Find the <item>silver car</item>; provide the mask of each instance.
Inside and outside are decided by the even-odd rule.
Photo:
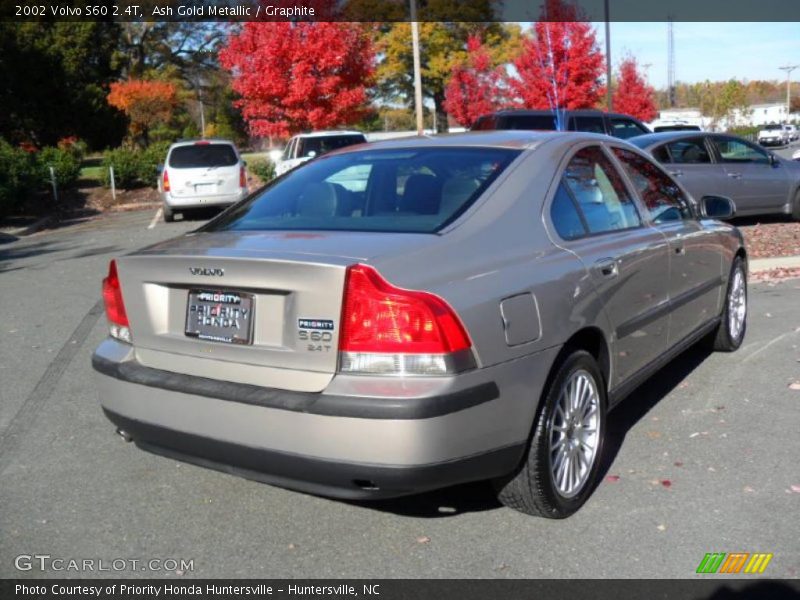
[[[189,210],[214,206],[226,207],[244,198],[248,193],[246,166],[233,142],[214,139],[203,139],[177,142],[169,147],[164,166],[160,167],[158,186],[162,201],[163,219],[168,222],[173,221],[176,213],[183,213]]]
[[[469,481],[493,479],[501,502],[529,514],[559,519],[570,515],[586,501],[596,484],[609,411],[655,371],[693,343],[704,340],[719,350],[737,350],[745,336],[747,255],[738,229],[709,217],[729,217],[733,205],[722,196],[694,200],[643,152],[619,139],[594,134],[515,131],[389,141],[332,152],[287,174],[198,230],[112,261],[102,288],[111,332],[92,357],[103,410],[124,438],[150,450],[288,488],[341,498],[362,499],[399,496]]]
[[[645,135],[632,138],[631,142],[651,154],[693,195],[698,198],[707,195],[722,195],[733,200],[737,217],[762,214],[789,214],[796,220],[800,220],[800,164],[784,159],[742,138],[725,134],[693,132],[674,132]]]

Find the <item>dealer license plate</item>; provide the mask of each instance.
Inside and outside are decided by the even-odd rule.
[[[254,307],[253,295],[234,291],[197,289],[189,290],[186,316],[185,335],[211,341],[236,344],[251,344]]]

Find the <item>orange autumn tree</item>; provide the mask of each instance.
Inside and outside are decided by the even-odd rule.
[[[129,134],[132,139],[139,140],[146,146],[149,141],[148,137],[150,129],[156,125],[168,122],[177,103],[177,90],[174,84],[168,82],[145,80],[130,79],[126,81],[111,83],[107,101],[109,105],[125,113],[130,120],[129,129]]]

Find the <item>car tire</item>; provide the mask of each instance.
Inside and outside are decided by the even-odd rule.
[[[174,220],[174,214],[172,210],[165,205],[163,207],[163,218],[165,222],[173,222]]]
[[[734,260],[729,278],[722,314],[722,319],[712,338],[712,347],[714,351],[732,352],[738,349],[742,344],[746,333],[747,311],[747,275],[744,260],[738,255]]]
[[[792,210],[791,215],[792,219],[796,221],[800,221],[800,189],[795,194],[792,206]]]
[[[530,515],[556,519],[565,518],[576,512],[586,501],[594,489],[598,476],[606,427],[607,402],[604,379],[594,357],[586,351],[579,350],[572,353],[559,364],[544,393],[525,458],[514,472],[493,482],[500,502],[506,506]],[[591,457],[587,457],[583,450],[593,445]],[[580,456],[586,457],[586,461],[581,461]]]

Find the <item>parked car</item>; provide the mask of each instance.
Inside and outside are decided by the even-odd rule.
[[[163,219],[168,222],[173,221],[176,213],[184,213],[189,210],[214,206],[228,206],[244,198],[248,193],[246,166],[233,142],[219,139],[203,139],[176,142],[169,147],[164,164],[159,167],[158,188],[163,204]]]
[[[784,128],[787,133],[789,141],[796,141],[800,137],[800,133],[795,125],[791,124],[786,124],[788,125],[784,125]]]
[[[771,145],[786,145],[789,141],[789,136],[788,132],[783,125],[776,124],[765,125],[758,133],[757,138],[758,143],[764,146]]]
[[[800,165],[780,157],[744,139],[732,135],[711,133],[674,132],[653,134],[632,138],[631,142],[654,156],[695,198],[710,194],[728,196],[735,204],[737,216],[764,214],[788,214],[800,221]]]
[[[664,125],[657,125],[652,128],[654,133],[673,131],[702,131],[701,127],[696,125],[684,124],[666,124]]]
[[[276,177],[313,158],[334,150],[348,146],[365,143],[367,141],[363,133],[356,131],[322,131],[296,135],[289,142],[285,148],[282,156],[276,163]]]
[[[575,111],[564,111],[561,117],[565,122],[561,129],[572,131],[579,131],[606,134],[622,139],[626,139],[651,132],[649,128],[638,120],[628,115],[609,113],[593,110],[577,110]],[[545,130],[552,131],[558,129],[555,112],[543,110],[503,110],[479,117],[470,129],[474,131],[499,130]]]
[[[799,149],[795,151],[792,156],[792,160],[798,161],[799,159],[800,161],[800,149]]]
[[[711,217],[730,217],[733,204],[720,196],[695,200],[644,152],[616,138],[582,133],[494,132],[386,141],[333,152],[297,169],[195,231],[113,260],[102,288],[111,334],[92,355],[102,407],[123,438],[152,451],[304,492],[350,499],[394,497],[475,480],[493,479],[501,502],[529,514],[558,519],[572,514],[587,500],[597,482],[610,409],[683,350],[703,339],[720,351],[737,350],[745,336],[747,308],[747,256],[740,231]]]

